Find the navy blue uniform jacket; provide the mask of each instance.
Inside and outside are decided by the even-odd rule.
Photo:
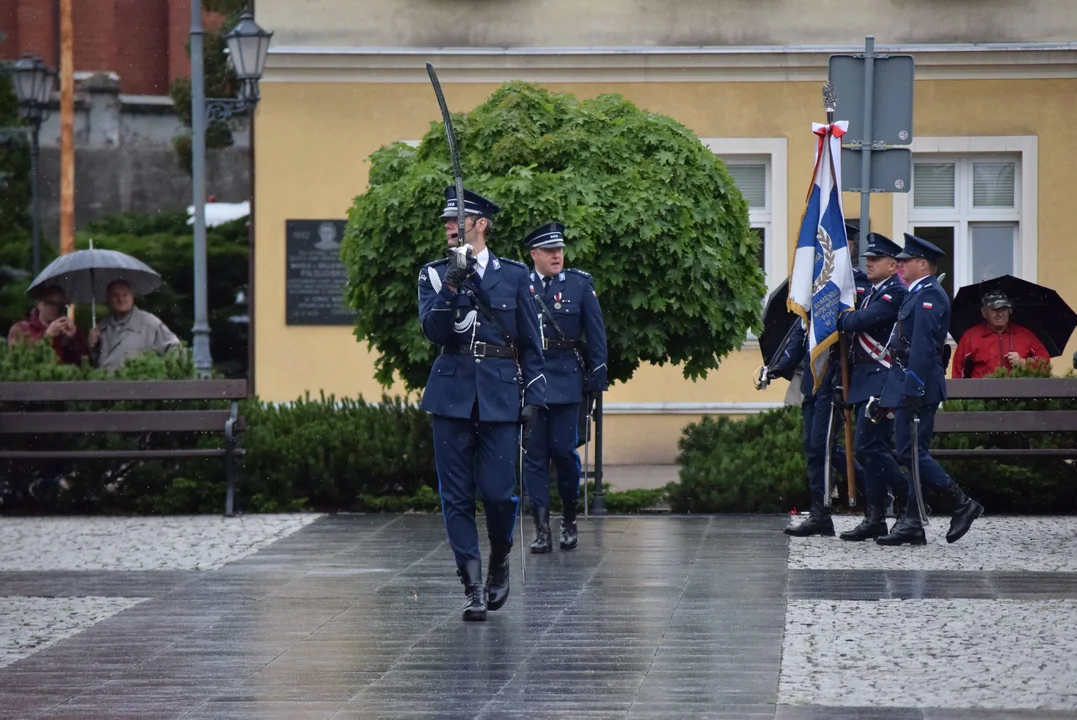
[[[480,420],[484,422],[519,422],[522,389],[525,404],[546,407],[546,385],[539,327],[533,308],[532,289],[526,266],[519,262],[497,258],[491,252],[483,278],[474,272],[465,282],[488,306],[508,335],[508,339],[483,315],[464,292],[455,293],[442,282],[448,267],[447,258],[423,266],[418,279],[419,315],[423,333],[431,341],[447,349],[466,348],[479,344],[505,346],[512,342],[518,349],[519,368],[515,359],[442,353],[434,361],[421,403],[422,409],[435,415],[468,420],[477,401]]]
[[[922,397],[925,405],[939,404],[946,398],[945,371],[942,361],[942,352],[950,324],[951,308],[950,301],[935,276],[931,275],[924,278],[908,292],[899,310],[897,323],[889,343],[891,351],[896,360],[890,369],[881,402],[884,406],[893,408],[901,406],[904,396]]]
[[[850,382],[849,405],[865,402],[872,396],[881,397],[891,362],[887,345],[907,289],[896,274],[880,283],[879,288],[873,290],[869,287],[857,310],[843,314],[838,321],[841,331],[851,333],[850,346],[853,361]]]
[[[585,379],[574,351],[568,348],[547,348],[545,352],[545,366],[548,404],[575,404],[581,402],[585,388],[589,391],[603,391],[607,389],[607,341],[603,316],[591,276],[583,271],[569,268],[550,278],[549,287],[545,289],[541,278],[534,270],[529,276],[536,292],[534,310],[541,319],[543,338],[547,343],[562,339],[537,299],[540,295],[549,314],[553,316],[566,339],[578,341],[585,337],[586,348],[577,348],[581,358],[587,363],[589,374]]]

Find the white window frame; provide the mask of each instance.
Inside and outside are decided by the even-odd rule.
[[[914,225],[955,226],[954,271],[953,285],[955,292],[971,282],[971,253],[969,224],[1016,223],[1015,276],[1037,283],[1038,267],[1038,218],[1037,214],[1038,136],[982,136],[978,137],[916,137],[911,145],[914,162],[940,163],[966,161],[958,165],[955,176],[955,208],[913,208],[912,188],[909,193],[896,193],[893,197],[892,238],[903,245],[903,232],[913,232]],[[971,204],[971,171],[963,171],[974,162],[989,162],[998,160],[1015,161],[1015,189],[1014,209],[996,208],[974,208]]]
[[[787,138],[701,138],[701,142],[728,165],[743,164],[766,164],[766,208],[749,208],[750,227],[764,229],[766,239],[764,261],[768,295],[788,277],[788,199]]]

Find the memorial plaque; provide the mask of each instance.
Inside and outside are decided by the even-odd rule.
[[[286,325],[353,325],[356,313],[344,306],[343,295],[348,274],[340,258],[340,247],[346,220],[286,220]]]

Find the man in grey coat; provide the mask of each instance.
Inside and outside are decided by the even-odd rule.
[[[107,304],[111,312],[109,316],[89,332],[88,337],[92,360],[97,367],[113,371],[122,366],[126,358],[149,351],[162,355],[173,349],[182,348],[181,341],[161,320],[151,313],[138,309],[134,304],[134,295],[128,283],[120,279],[109,284],[107,291]]]

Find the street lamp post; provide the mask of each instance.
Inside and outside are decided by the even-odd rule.
[[[230,62],[241,85],[236,98],[205,98],[203,51],[203,30],[201,18],[201,1],[193,0],[190,39],[192,103],[192,165],[194,224],[194,308],[193,343],[194,367],[199,376],[208,377],[212,369],[207,306],[207,278],[205,205],[206,197],[205,136],[207,124],[253,110],[261,97],[258,84],[264,70],[267,53],[272,35],[257,25],[249,11],[243,13],[238,24],[225,36]]]
[[[12,78],[15,92],[22,115],[29,127],[31,146],[32,245],[34,277],[40,272],[41,267],[40,233],[40,198],[38,172],[39,148],[39,137],[41,125],[48,115],[48,104],[54,83],[56,73],[45,65],[41,58],[27,53],[12,67]]]

